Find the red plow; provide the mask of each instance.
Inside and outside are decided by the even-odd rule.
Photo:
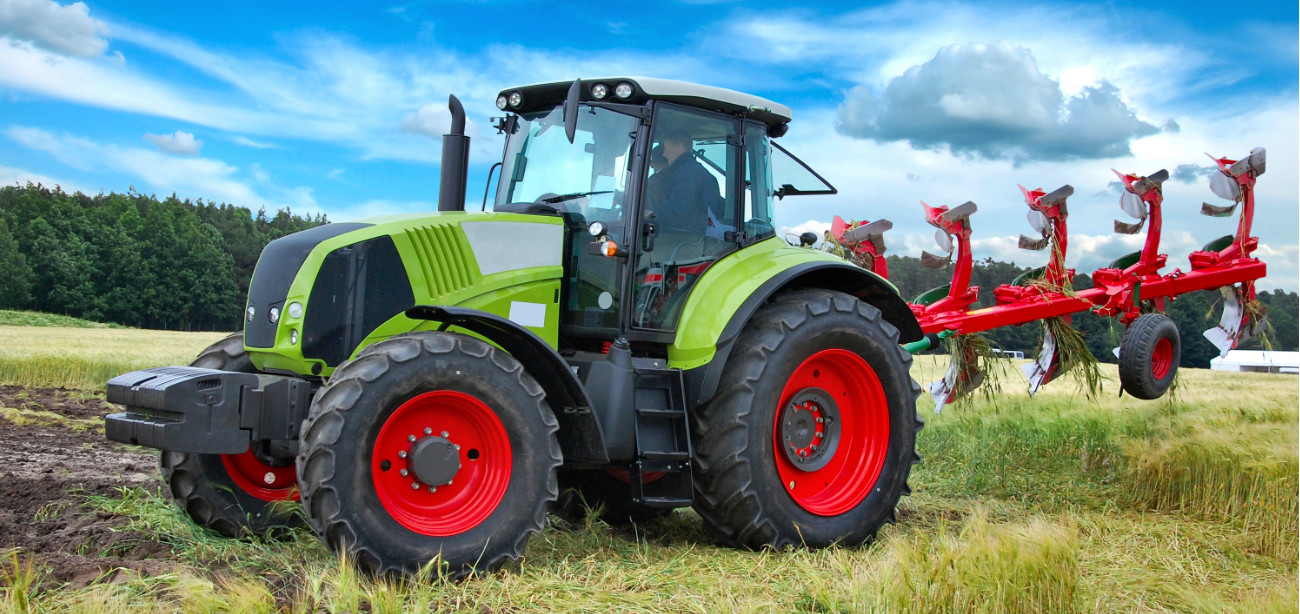
[[[1021,249],[1050,250],[1047,264],[993,290],[996,305],[972,310],[980,289],[970,285],[973,264],[970,217],[978,210],[972,201],[952,208],[922,204],[927,222],[936,228],[936,242],[945,255],[922,253],[922,263],[933,268],[944,268],[956,255],[951,282],[918,295],[910,304],[927,339],[908,345],[913,353],[934,346],[936,339],[974,334],[1000,327],[1056,318],[1067,321],[1072,314],[1089,311],[1102,316],[1117,317],[1127,327],[1117,352],[1122,389],[1137,398],[1152,399],[1162,396],[1172,384],[1178,365],[1181,346],[1177,327],[1164,313],[1166,302],[1183,293],[1220,288],[1225,299],[1221,323],[1203,334],[1225,354],[1263,330],[1263,316],[1255,301],[1255,281],[1266,275],[1266,265],[1252,256],[1259,242],[1252,232],[1255,181],[1265,171],[1265,150],[1259,147],[1240,160],[1213,157],[1218,170],[1211,175],[1210,190],[1233,204],[1225,206],[1202,205],[1202,215],[1229,217],[1240,207],[1236,233],[1218,238],[1189,255],[1190,269],[1165,272],[1168,256],[1160,252],[1163,196],[1162,185],[1170,176],[1164,169],[1147,176],[1117,173],[1124,185],[1119,208],[1136,222],[1114,221],[1116,234],[1147,233],[1141,250],[1119,258],[1092,274],[1093,288],[1076,291],[1071,289],[1075,271],[1066,267],[1068,200],[1074,190],[1069,184],[1051,192],[1020,188],[1029,209],[1028,220],[1039,237],[1020,236]],[[882,234],[893,225],[887,220],[849,224],[837,216],[829,233],[851,260],[888,278]],[[985,376],[974,359],[955,360],[944,379],[930,386],[937,410],[979,386]],[[1031,394],[1072,367],[1060,359],[1056,340],[1048,326],[1037,359],[1024,367]]]

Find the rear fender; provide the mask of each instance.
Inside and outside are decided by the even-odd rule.
[[[677,366],[685,370],[689,405],[693,407],[702,404],[712,397],[736,339],[759,308],[780,292],[804,288],[823,288],[851,294],[879,309],[886,320],[898,330],[900,343],[915,341],[924,336],[911,309],[892,284],[877,275],[828,254],[800,248],[784,249],[777,245],[772,255],[754,254],[770,264],[788,264],[784,267],[770,266],[762,272],[777,270],[756,280],[742,272],[719,270],[719,285],[730,279],[745,280],[721,291],[729,300],[723,300],[722,309],[699,322],[683,317],[677,339],[670,351],[670,359],[674,359],[673,350],[679,351]],[[713,338],[709,347],[702,347],[708,335]],[[716,333],[706,330],[710,324],[716,327]],[[706,312],[697,306],[702,315]]]

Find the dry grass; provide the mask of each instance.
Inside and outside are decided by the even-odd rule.
[[[222,338],[229,333],[200,333],[127,329],[103,329],[48,326],[37,327],[0,325],[0,383],[14,385],[102,390],[109,378],[134,370],[158,366],[187,364],[204,348]]]
[[[516,569],[460,583],[378,581],[359,576],[351,565],[334,558],[308,531],[299,529],[280,541],[231,542],[198,530],[168,501],[142,488],[86,502],[92,509],[133,518],[128,528],[172,545],[177,568],[173,574],[146,578],[126,576],[80,589],[62,588],[18,557],[0,573],[0,612],[24,611],[18,604],[53,612],[225,611],[702,612],[1297,612],[1297,379],[1289,376],[1185,370],[1177,400],[1145,402],[1119,396],[1112,370],[1097,401],[1088,401],[1074,385],[1050,384],[1031,400],[1013,375],[997,398],[951,407],[934,417],[923,399],[917,406],[928,422],[917,443],[925,460],[913,472],[914,496],[903,500],[899,526],[887,527],[872,546],[814,551],[748,552],[719,547],[705,534],[693,512],[680,512],[625,533],[597,522],[575,527],[556,523],[531,541],[524,562]],[[914,375],[924,383],[943,376],[947,358],[918,357]],[[184,350],[192,355],[215,335]]]

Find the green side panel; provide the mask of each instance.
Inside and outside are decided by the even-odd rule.
[[[790,246],[781,239],[773,237],[730,254],[709,267],[695,284],[682,311],[674,343],[668,347],[669,366],[684,369],[695,368],[706,364],[713,358],[718,340],[727,324],[748,298],[771,278],[792,267],[809,262],[827,262],[850,266],[842,258],[817,250]],[[872,275],[897,292],[896,288],[885,279],[863,270]]]
[[[929,305],[947,296],[949,292],[951,284],[944,284],[944,285],[936,287],[924,292],[916,297],[911,303],[919,305]]]
[[[480,260],[462,226],[480,222],[506,222],[540,225],[535,234],[555,237],[555,254],[562,252],[563,227],[561,218],[507,213],[437,212],[357,220],[374,225],[328,239],[314,248],[291,285],[285,304],[298,301],[304,305],[304,317],[295,318],[284,315],[277,332],[275,348],[246,348],[257,368],[306,374],[331,375],[333,368],[318,360],[303,358],[300,345],[290,343],[291,330],[300,326],[312,307],[308,299],[324,258],[335,249],[384,235],[391,236],[403,263],[416,304],[474,307],[509,319],[513,315],[533,325],[525,326],[553,346],[557,346],[559,313],[558,297],[562,273],[562,257],[539,265],[483,273]],[[401,333],[437,328],[426,321],[408,319],[399,313],[371,332],[355,350]],[[482,254],[487,267],[501,268],[501,256],[494,254]],[[479,238],[479,249],[509,251],[503,246]],[[539,262],[546,259],[518,259],[514,262]]]
[[[1208,243],[1204,246],[1203,251],[1219,252],[1231,245],[1235,239],[1235,235],[1226,235]]]
[[[1118,258],[1111,263],[1108,268],[1123,270],[1136,263],[1141,259],[1141,251],[1137,251]]]
[[[1013,280],[1011,285],[1016,286],[1026,286],[1036,279],[1041,279],[1045,272],[1046,267],[1039,267],[1025,272],[1018,276]]]

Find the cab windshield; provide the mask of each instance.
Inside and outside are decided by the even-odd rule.
[[[630,176],[629,169],[638,121],[633,117],[602,108],[580,105],[575,138],[571,144],[566,136],[561,106],[546,112],[520,116],[515,130],[509,136],[494,207],[522,203],[538,203],[552,206],[561,211],[581,214],[589,221],[614,222],[621,226],[623,198]]]

